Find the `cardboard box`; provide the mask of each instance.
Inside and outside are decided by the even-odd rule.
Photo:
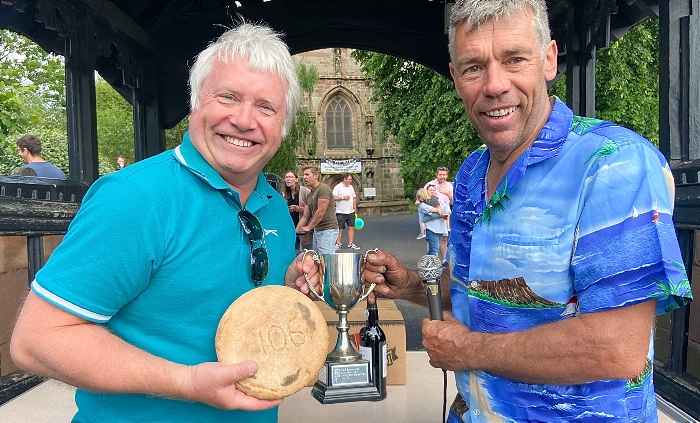
[[[406,383],[406,336],[404,319],[393,300],[383,299],[377,299],[379,319],[379,325],[383,330],[387,339],[387,385],[402,385]],[[320,301],[315,301],[325,318],[328,326],[329,334],[329,341],[328,352],[332,351],[336,345],[338,333],[336,327],[338,323],[338,316],[334,309]],[[350,326],[349,335],[356,349],[355,336],[366,324],[365,312],[366,308],[366,301],[357,304],[348,314],[348,319]],[[313,386],[314,380],[308,386]]]

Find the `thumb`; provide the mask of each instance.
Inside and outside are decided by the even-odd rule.
[[[241,380],[246,379],[254,375],[258,371],[258,366],[256,362],[252,361],[245,361],[240,363],[236,364],[229,365],[230,370],[229,375],[234,383]]]

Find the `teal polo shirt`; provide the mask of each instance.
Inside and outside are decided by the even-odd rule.
[[[237,215],[241,208],[240,197],[202,157],[185,134],[182,144],[175,149],[136,163],[119,172],[102,177],[91,186],[63,241],[38,273],[32,285],[33,292],[45,300],[77,316],[102,325],[127,342],[150,353],[174,362],[190,365],[217,360],[214,339],[220,318],[235,299],[254,288],[250,266],[250,244]],[[277,422],[277,408],[260,412],[224,411],[203,404],[132,394],[104,394],[77,390],[76,400],[79,410],[73,421],[89,422]],[[294,258],[294,228],[284,200],[267,182],[262,173],[245,207],[261,221],[271,266],[263,285],[282,285],[286,268]]]

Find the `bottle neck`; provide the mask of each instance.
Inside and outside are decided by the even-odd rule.
[[[378,311],[376,307],[376,305],[368,307],[367,312],[367,320],[368,326],[376,326],[378,321]]]

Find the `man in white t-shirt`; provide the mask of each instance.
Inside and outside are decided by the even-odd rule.
[[[335,207],[336,217],[338,221],[339,230],[338,237],[336,241],[335,249],[337,250],[341,248],[342,235],[346,225],[348,228],[348,249],[357,250],[361,249],[354,244],[354,232],[356,204],[356,194],[352,184],[352,175],[348,173],[344,173],[341,182],[334,187],[333,192]]]

